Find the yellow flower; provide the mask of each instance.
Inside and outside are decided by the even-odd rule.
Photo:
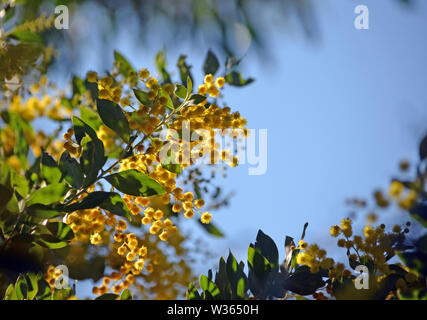
[[[194,216],[194,212],[191,210],[187,210],[186,212],[185,210],[184,216],[188,219],[192,218]]]
[[[97,73],[93,71],[89,71],[86,76],[87,77],[87,81],[93,83],[95,83],[97,81],[98,75]]]
[[[207,74],[204,79],[204,82],[207,83],[211,83],[213,82],[213,78],[214,79],[212,74]]]
[[[208,212],[206,212],[202,214],[201,218],[201,222],[205,224],[209,224],[212,218],[212,215]]]
[[[394,198],[398,198],[400,196],[404,189],[404,185],[399,181],[395,180],[391,183],[389,190],[389,193],[390,197]]]
[[[340,233],[341,230],[339,226],[337,225],[335,225],[331,227],[330,230],[330,235],[334,237],[337,237]]]
[[[102,238],[100,234],[99,233],[95,233],[90,236],[90,242],[95,245],[101,244],[102,242]]]
[[[395,225],[392,230],[394,233],[400,233],[401,231],[401,227],[399,225]]]
[[[338,246],[340,247],[344,247],[346,243],[345,239],[339,239],[337,243]]]
[[[145,260],[141,258],[139,258],[134,264],[135,269],[140,270],[142,270],[143,269],[145,264]]]
[[[219,88],[223,87],[225,83],[225,79],[222,77],[218,77],[215,82],[215,85]]]
[[[298,246],[298,248],[304,250],[306,249],[308,245],[305,241],[301,240],[300,239]]]
[[[146,79],[150,77],[150,72],[145,68],[144,68],[140,70],[139,73],[139,77],[143,79]]]

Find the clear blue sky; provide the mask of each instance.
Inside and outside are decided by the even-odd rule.
[[[225,92],[227,102],[248,119],[248,128],[268,128],[268,171],[263,176],[248,176],[246,165],[228,171],[228,178],[221,184],[228,190],[235,190],[236,194],[229,207],[213,213],[213,220],[228,235],[223,239],[211,239],[211,246],[217,256],[226,255],[229,248],[242,260],[246,260],[247,245],[254,241],[259,228],[270,235],[282,249],[285,234],[299,238],[304,222],[310,222],[307,239],[328,248],[335,246],[328,234],[329,227],[342,219],[349,212],[344,203],[346,198],[356,196],[369,196],[375,188],[387,186],[393,174],[397,173],[397,164],[401,158],[416,160],[418,142],[426,132],[427,76],[427,1],[415,1],[415,7],[409,10],[392,0],[369,0],[361,1],[324,0],[315,2],[321,40],[315,43],[308,42],[299,31],[284,34],[278,27],[269,40],[275,61],[269,64],[258,62],[255,53],[250,49],[243,65],[245,75],[256,78],[255,82],[244,89],[227,88]],[[111,46],[124,53],[136,67],[152,66],[153,55],[161,48],[161,43],[148,49],[138,48],[130,35],[125,33],[116,39],[111,39]],[[209,43],[195,49],[189,46],[169,48],[168,60],[173,64],[180,53],[187,53],[197,75]],[[354,9],[357,4],[366,4],[370,11],[370,30],[355,30],[353,24],[355,16]],[[88,50],[89,61],[74,70],[81,75],[89,68],[99,70],[97,50]],[[380,215],[382,221],[405,221],[405,216],[394,211]],[[214,265],[204,265],[200,271],[205,272]],[[359,227],[364,223],[364,216],[356,221]],[[132,25],[131,20],[124,28]]]

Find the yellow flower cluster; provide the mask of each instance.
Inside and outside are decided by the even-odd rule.
[[[198,89],[198,93],[202,95],[208,94],[212,97],[214,98],[218,96],[220,92],[219,89],[223,87],[225,83],[225,79],[222,77],[218,77],[214,82],[214,78],[212,74],[207,74],[204,79],[204,84],[199,86]]]
[[[114,81],[112,77],[107,76],[98,80],[98,84],[99,96],[100,99],[104,99],[114,101],[115,103],[119,103],[122,94],[122,90],[120,86],[113,86]],[[93,76],[88,75],[91,77]]]
[[[70,154],[71,155],[75,157],[79,157],[82,151],[82,147],[72,140],[72,136],[74,133],[74,129],[70,128],[63,136],[64,141],[65,139],[64,146],[64,147]]]
[[[110,291],[118,295],[122,290],[129,288],[129,286],[135,282],[135,276],[131,274],[127,275],[122,281],[123,275],[117,272],[112,272],[110,276],[102,278],[102,285],[98,286],[94,286],[92,289],[92,293],[96,295],[101,295],[105,294]]]
[[[296,257],[297,264],[309,266],[310,270],[313,274],[319,272],[320,268],[328,270],[328,269],[332,268],[334,264],[334,259],[326,257],[327,252],[323,249],[319,248],[317,244],[313,244],[309,245],[305,242],[301,240],[298,247],[295,249],[300,249]]]
[[[67,215],[66,219],[66,223],[70,226],[74,233],[75,237],[75,241],[77,241],[85,243],[89,242],[95,245],[103,244],[102,234],[107,226],[105,225],[114,226],[116,223],[116,217],[107,211],[107,216],[103,214],[102,210],[98,208],[93,209],[80,210],[73,212]]]
[[[390,184],[389,193],[390,197],[397,202],[398,206],[402,208],[402,209],[409,210],[416,202],[418,197],[416,191],[412,189],[407,190],[404,185],[399,181],[395,180]]]
[[[55,266],[51,265],[50,265],[47,270],[45,274],[43,276],[44,279],[52,289],[55,287],[55,283],[58,278],[62,275],[62,270],[60,269],[56,269]]]

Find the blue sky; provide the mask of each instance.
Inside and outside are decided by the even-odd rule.
[[[213,213],[213,220],[228,235],[223,239],[209,239],[216,256],[227,255],[229,247],[241,260],[246,260],[247,245],[254,241],[259,228],[271,236],[281,249],[286,235],[299,237],[304,223],[308,220],[307,240],[317,242],[326,249],[336,246],[328,234],[329,227],[337,223],[349,213],[344,199],[355,196],[369,196],[375,188],[387,186],[392,176],[397,173],[397,164],[403,158],[416,161],[418,144],[426,130],[427,40],[425,33],[427,26],[427,2],[416,0],[414,8],[406,8],[391,0],[372,0],[358,1],[322,0],[315,3],[321,38],[315,43],[307,41],[299,31],[285,33],[279,28],[274,28],[269,41],[274,62],[268,63],[258,61],[255,52],[249,49],[243,65],[244,74],[256,78],[255,82],[243,89],[225,88],[226,102],[248,119],[248,128],[268,129],[268,169],[265,175],[249,177],[246,165],[228,171],[228,178],[221,182],[225,189],[237,191],[230,206]],[[154,55],[162,47],[161,43],[148,49],[138,48],[130,34],[124,32],[111,41],[111,46],[124,53],[136,67],[151,66]],[[196,50],[185,44],[168,50],[168,58],[172,65],[180,53],[186,53],[194,66],[193,73],[197,75],[205,53],[209,48],[209,43],[205,43]],[[358,3],[367,5],[370,13],[370,30],[356,30],[353,25],[355,7]],[[89,68],[101,71],[97,56],[99,52],[87,49],[88,61],[74,70],[80,76]],[[380,219],[387,222],[406,221],[406,217],[396,211],[380,213]],[[215,265],[203,265],[200,270],[205,272]],[[363,226],[364,220],[361,216],[355,224],[359,227]],[[133,24],[130,20],[123,29]]]

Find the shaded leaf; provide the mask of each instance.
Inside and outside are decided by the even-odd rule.
[[[133,169],[132,169],[110,175],[104,178],[117,189],[122,192],[126,194],[137,196],[147,196],[164,194],[165,192],[164,188],[156,181],[152,179],[143,173]]]
[[[215,54],[210,50],[209,50],[206,56],[205,61],[203,66],[203,70],[205,74],[210,74],[215,75],[215,74],[219,68],[219,62]]]
[[[108,100],[97,99],[97,109],[100,116],[105,125],[114,131],[127,143],[130,137],[130,130],[128,121],[122,110],[120,106],[113,102]]]

